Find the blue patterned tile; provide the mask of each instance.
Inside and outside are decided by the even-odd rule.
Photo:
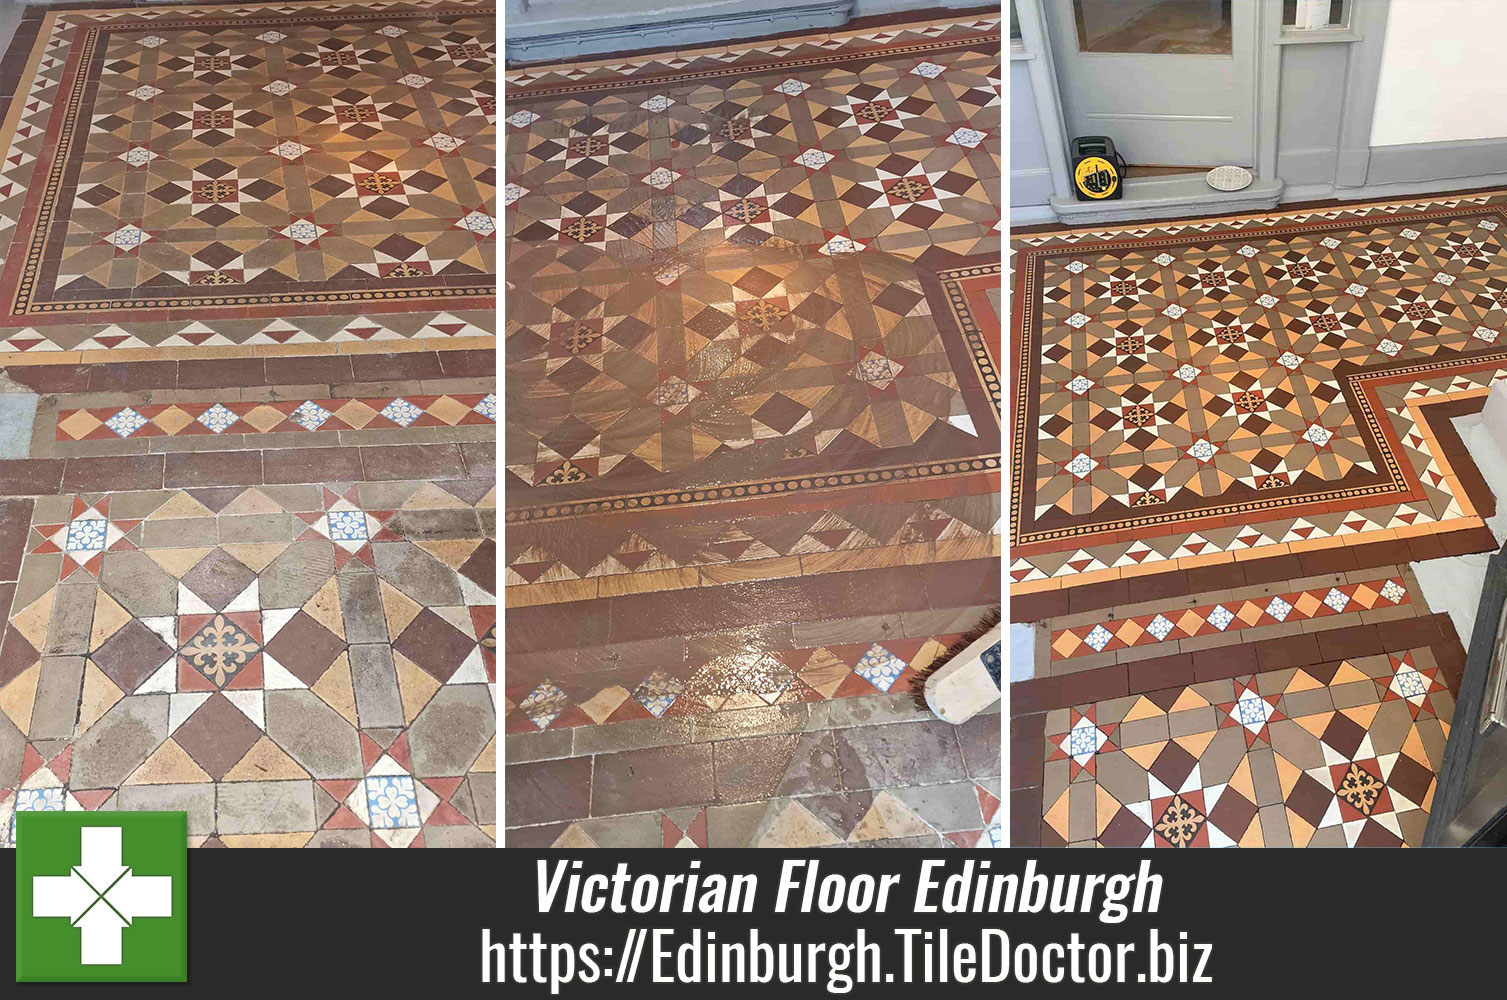
[[[365,789],[371,829],[417,828],[420,824],[414,780],[409,775],[379,775],[365,778]]]

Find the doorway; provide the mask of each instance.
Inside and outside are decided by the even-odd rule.
[[[1068,136],[1107,135],[1138,176],[1232,164],[1253,167],[1255,154],[1254,116],[1257,6],[1255,0],[1043,0]]]

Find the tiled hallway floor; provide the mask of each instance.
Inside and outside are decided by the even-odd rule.
[[[1426,200],[1328,208],[1290,214],[1022,236],[1013,241],[1015,371],[1011,567],[1012,620],[1038,624],[1033,680],[1014,685],[1014,843],[1351,845],[1420,843],[1465,655],[1446,615],[1430,614],[1406,564],[1498,548],[1484,521],[1497,506],[1450,420],[1480,410],[1490,387],[1507,376],[1507,263],[1501,239],[1507,194],[1488,192]]]
[[[514,72],[505,92],[508,429],[506,447],[507,686],[504,719],[510,845],[982,844],[999,841],[999,715],[953,729],[917,707],[909,690],[917,673],[998,601],[1000,26],[997,16],[979,16]]]
[[[10,843],[17,809],[186,809],[195,846],[491,846],[495,841],[495,467],[493,11],[481,4],[420,2],[369,6],[333,3],[28,11],[0,75],[8,102],[0,190],[0,401],[24,400],[31,427],[1,442],[0,556],[0,841]]]

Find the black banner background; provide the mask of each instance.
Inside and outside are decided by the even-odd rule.
[[[190,983],[186,985],[18,985],[17,991],[65,995],[125,991],[143,994],[249,995],[328,990],[393,997],[447,995],[548,995],[548,987],[481,982],[481,928],[489,927],[494,941],[537,931],[548,941],[594,941],[619,950],[630,927],[701,927],[735,939],[754,925],[768,941],[845,941],[861,925],[884,947],[887,970],[900,967],[894,927],[948,928],[955,940],[976,940],[981,927],[1005,928],[1011,943],[1065,940],[1075,930],[1087,941],[1132,941],[1142,951],[1152,926],[1167,940],[1181,931],[1215,946],[1206,970],[1214,983],[1180,988],[1248,997],[1258,991],[1383,990],[1390,995],[1489,981],[1497,970],[1501,921],[1493,905],[1507,868],[1493,853],[1432,851],[1057,852],[676,852],[398,851],[201,851],[189,852]],[[1159,913],[1129,916],[1119,925],[1102,924],[1094,915],[912,915],[910,905],[921,859],[944,858],[956,867],[968,856],[991,861],[993,871],[1020,871],[1031,857],[1041,872],[1134,873],[1144,857],[1164,880]],[[625,914],[538,914],[536,860],[580,857],[587,871],[609,873],[623,860],[635,872],[684,872],[693,853],[702,871],[759,875],[758,910],[748,915]],[[822,873],[902,873],[903,880],[886,914],[773,914],[783,858],[816,858]],[[853,993],[895,995],[940,989],[973,993],[1124,990],[1116,985],[1021,985],[1012,981],[994,985],[861,984]],[[634,988],[752,993],[770,986],[651,984],[646,953]],[[5,928],[6,982],[14,979],[14,910],[6,906]],[[619,983],[564,986],[561,996],[622,992]],[[822,986],[774,986],[801,996],[826,995]],[[6,863],[0,887],[14,900],[14,867]]]

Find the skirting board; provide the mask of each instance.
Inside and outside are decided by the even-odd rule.
[[[823,0],[782,6],[766,3],[747,3],[734,6],[724,2],[706,3],[700,12],[694,4],[676,16],[660,21],[645,21],[641,15],[633,14],[555,18],[548,21],[532,21],[527,15],[510,17],[506,23],[505,56],[509,66],[570,59],[611,53],[688,47],[767,35],[796,34],[844,25],[852,14],[853,0]]]
[[[1260,211],[1275,207],[1284,188],[1282,180],[1259,180],[1238,192],[1222,192],[1208,186],[1201,174],[1185,174],[1141,179],[1129,178],[1125,184],[1125,197],[1119,201],[1081,202],[1071,198],[1053,197],[1051,205],[1058,219],[1067,224],[1083,224],[1175,218]]]
[[[1057,215],[1050,205],[1031,205],[1029,206],[1011,206],[1009,210],[1009,226],[1027,226],[1058,222]]]
[[[1485,189],[1497,187],[1507,187],[1507,172],[1502,173],[1450,178],[1446,180],[1419,180],[1389,184],[1369,184],[1356,187],[1337,187],[1331,184],[1298,185],[1284,189],[1281,201],[1287,202],[1335,199],[1344,201],[1375,200],[1416,195],[1426,195],[1446,191]]]
[[[1009,175],[1010,183],[1009,195],[1012,205],[1017,204],[1033,206],[1045,204],[1051,197],[1053,192],[1051,173],[1048,167],[1011,170]]]
[[[1451,180],[1463,177],[1507,173],[1507,138],[1484,139],[1371,147],[1366,179],[1367,186],[1426,181]],[[1461,186],[1452,182],[1451,187]]]

